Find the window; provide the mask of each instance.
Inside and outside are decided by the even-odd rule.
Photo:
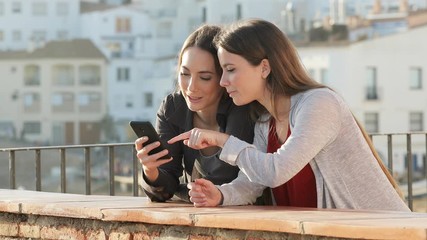
[[[379,131],[379,117],[378,113],[374,113],[373,112],[369,113],[365,113],[365,127],[367,132],[370,133],[378,133]]]
[[[12,5],[12,13],[21,13],[21,3],[19,2],[13,2]]]
[[[130,18],[126,17],[117,17],[116,20],[116,32],[119,33],[129,33],[131,30],[131,23]]]
[[[418,67],[414,67],[410,68],[410,89],[414,90],[417,89],[422,89],[422,69]]]
[[[171,22],[159,22],[157,26],[157,36],[160,38],[170,38],[172,35],[172,26]]]
[[[29,122],[24,122],[24,125],[23,130],[25,134],[40,134],[41,132],[41,123],[36,121],[27,121]]]
[[[70,65],[57,65],[53,67],[52,76],[53,74],[53,85],[58,86],[70,86],[74,84],[74,74],[73,67]]]
[[[88,65],[86,66],[81,66],[79,69],[79,75],[80,75],[79,79],[79,83],[82,85],[100,85],[100,67],[95,65]]]
[[[24,104],[24,108],[25,112],[39,112],[41,109],[41,105],[40,94],[38,93],[25,93],[23,96]]]
[[[47,6],[46,2],[33,2],[32,5],[32,12],[33,16],[46,16],[47,14]]]
[[[120,81],[129,81],[130,75],[129,77],[130,73],[130,69],[126,67],[121,67],[117,68],[117,80]]]
[[[328,85],[329,83],[329,73],[328,69],[324,68],[323,67],[320,71],[321,75],[321,83],[325,85]]]
[[[409,118],[410,116],[410,131],[423,131],[423,113],[421,112],[411,112]]]
[[[101,97],[100,93],[94,92],[88,92],[86,93],[81,93],[78,95],[78,99],[79,111],[84,112],[99,112],[101,108]]]
[[[68,32],[65,30],[61,30],[57,32],[57,39],[60,40],[66,40],[68,37]]]
[[[24,67],[24,84],[27,86],[39,86],[40,84],[40,69],[38,66],[34,65],[29,65]]]
[[[378,99],[377,79],[377,71],[376,67],[368,67],[367,70],[367,76],[366,99],[369,100],[374,100]]]
[[[236,15],[236,20],[238,20],[242,19],[242,8],[241,4],[237,4]]]
[[[53,93],[53,94],[51,98],[52,111],[55,112],[69,112],[73,111],[74,107],[74,97],[73,93],[63,92],[62,92]]]
[[[21,41],[21,32],[16,30],[12,32],[12,37],[13,41],[17,42]]]
[[[206,22],[207,20],[207,11],[206,7],[203,7],[202,10],[202,22]]]
[[[133,108],[133,101],[134,103],[133,98],[131,95],[127,95],[126,98],[125,107],[128,108]]]
[[[315,69],[311,68],[310,68],[306,70],[308,71],[307,72],[310,77],[314,79],[316,78],[315,73]]]
[[[37,42],[40,41],[45,41],[46,39],[46,32],[41,30],[39,31],[34,31],[32,36],[32,40],[37,41]]]
[[[4,3],[2,2],[0,2],[0,16],[4,14]]]
[[[66,2],[58,2],[56,6],[56,10],[57,16],[67,16],[68,14],[68,3]]]
[[[144,93],[144,99],[145,107],[153,107],[153,93],[149,92],[148,93]]]

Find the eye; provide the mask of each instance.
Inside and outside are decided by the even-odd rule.
[[[180,72],[180,75],[183,76],[189,76],[191,74],[184,72]]]
[[[225,70],[228,72],[232,72],[236,69],[234,68],[226,68]]]
[[[207,81],[211,80],[213,78],[210,76],[200,76],[200,79]]]

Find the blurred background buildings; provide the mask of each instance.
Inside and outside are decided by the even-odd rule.
[[[68,0],[0,0],[0,73],[2,85],[0,89],[0,138],[25,140],[36,144],[51,145],[133,141],[136,137],[127,125],[130,120],[146,120],[154,122],[157,110],[163,98],[175,88],[177,55],[184,40],[194,29],[204,23],[225,24],[236,20],[250,18],[261,18],[274,22],[290,37],[298,48],[302,61],[313,78],[333,88],[345,98],[356,116],[370,133],[387,133],[425,131],[427,106],[426,76],[427,68],[427,44],[427,0],[421,0],[181,0],[94,0],[90,1]],[[414,168],[424,168],[426,159],[424,139],[413,139]],[[405,169],[405,153],[396,149],[394,159],[399,159],[397,168]]]

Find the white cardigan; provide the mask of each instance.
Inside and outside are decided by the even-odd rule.
[[[380,209],[402,211],[410,211],[388,180],[377,162],[361,132],[349,108],[338,94],[326,88],[305,91],[291,97],[290,125],[291,135],[276,153],[266,153],[267,146],[269,121],[258,122],[255,127],[254,145],[251,145],[232,136],[227,140],[221,153],[220,159],[232,165],[237,165],[241,170],[238,177],[231,183],[218,186],[224,197],[223,205],[241,205],[253,203],[265,187],[277,187],[286,182],[298,173],[306,164],[310,163],[316,179],[317,197],[317,208]],[[263,116],[264,120],[270,116]]]

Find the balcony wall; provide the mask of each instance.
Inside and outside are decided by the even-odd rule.
[[[153,203],[144,197],[86,195],[0,189],[0,239],[19,238],[54,239],[204,239],[363,239],[427,239],[427,213],[404,213],[384,211],[325,210],[303,208],[247,206],[243,206],[208,208],[196,208],[189,204],[179,202]]]

